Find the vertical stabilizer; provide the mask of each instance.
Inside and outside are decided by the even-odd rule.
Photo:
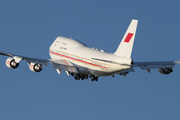
[[[116,51],[114,54],[118,56],[127,57],[131,57],[132,49],[133,48],[134,40],[136,32],[137,24],[138,24],[138,20],[133,19],[130,24],[123,38]]]

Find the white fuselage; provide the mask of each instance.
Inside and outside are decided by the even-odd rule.
[[[69,61],[74,65],[72,66],[78,67],[80,73],[85,74],[92,74],[98,76],[105,76],[114,75],[114,74],[125,70],[131,68],[132,59],[131,58],[121,57],[114,54],[105,52],[101,50],[96,50],[91,48],[76,40],[64,37],[57,37],[50,47],[49,51],[51,59],[64,59]]]

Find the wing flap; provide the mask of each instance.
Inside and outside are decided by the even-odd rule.
[[[125,70],[118,73],[125,73],[130,72],[134,72],[136,71],[132,68]]]
[[[75,73],[79,73],[79,72],[78,68],[73,65],[70,61],[63,59],[50,59],[51,63],[52,63],[54,68],[57,69],[59,69],[71,72]]]
[[[44,61],[36,59],[30,59],[24,58],[25,61],[29,63],[29,62],[32,63],[30,62],[35,63],[47,66],[48,62],[49,61]]]
[[[70,66],[58,64],[53,63],[53,67],[56,69],[64,70],[67,71],[75,73],[79,73],[78,69],[76,67],[72,66]]]

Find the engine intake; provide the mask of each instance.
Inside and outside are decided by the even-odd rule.
[[[173,69],[171,68],[161,68],[157,70],[160,71],[158,72],[162,74],[166,74],[166,75],[171,73],[172,71],[173,73]]]
[[[41,71],[42,69],[42,65],[40,64],[34,63],[30,63],[29,65],[29,69],[34,72],[36,72],[36,73]]]
[[[6,62],[6,66],[12,69],[14,69],[18,67],[19,65],[20,64],[16,62],[15,59],[14,59],[11,57],[7,59]]]

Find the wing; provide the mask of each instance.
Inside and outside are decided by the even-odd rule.
[[[116,73],[116,74],[126,76],[126,74],[128,74],[130,72],[135,72],[134,68],[133,67],[139,67],[143,70],[148,70],[146,71],[150,72],[150,69],[158,69],[159,72],[163,74],[168,74],[174,71],[172,69],[175,65],[176,64],[180,64],[180,61],[164,61],[162,62],[134,62],[132,67],[132,68]]]
[[[20,61],[22,60],[26,61],[29,65],[30,70],[34,71],[33,72],[40,72],[42,70],[42,66],[44,65],[47,66],[49,62],[53,67],[58,70],[63,70],[75,73],[79,73],[78,68],[73,65],[70,61],[63,59],[55,59],[57,60],[51,59],[43,59],[28,57],[12,54],[1,52],[0,51],[0,55],[8,56],[11,57],[6,60],[6,64],[8,67],[13,69],[18,67]],[[35,69],[39,67],[41,67],[41,69],[39,68],[40,70],[38,71],[38,68],[36,71]],[[12,66],[15,65],[15,62],[17,66]],[[14,62],[14,64],[13,64],[10,63]]]
[[[180,64],[180,61],[166,61],[162,62],[134,62],[133,67],[140,67],[142,69],[153,69],[166,68],[170,68],[174,67],[175,64]]]
[[[143,70],[148,70],[146,71],[150,72],[150,69],[158,69],[159,72],[163,74],[168,74],[174,71],[172,69],[175,65],[176,64],[180,64],[180,61],[164,61],[162,62],[134,62],[133,67],[139,67]]]

